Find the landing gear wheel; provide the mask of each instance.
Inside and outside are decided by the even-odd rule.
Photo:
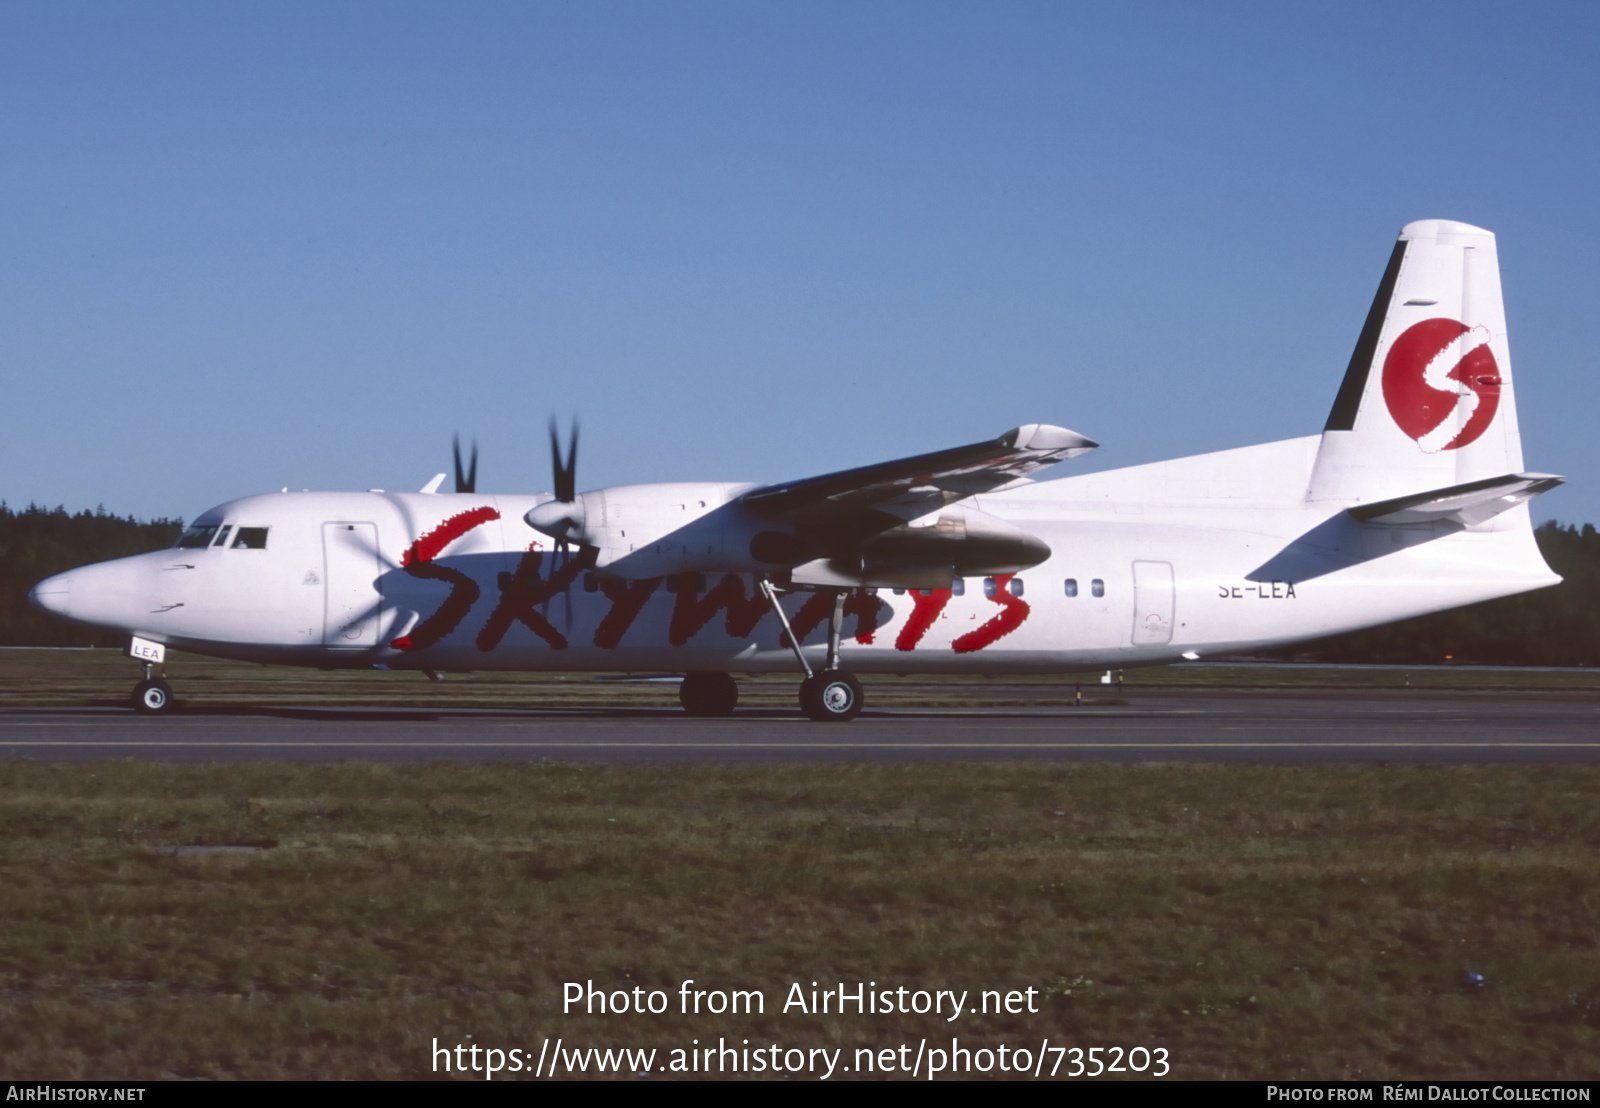
[[[858,680],[852,675],[841,670],[818,672],[802,682],[799,696],[801,708],[811,720],[821,722],[847,722],[859,715],[863,704],[863,690]]]
[[[171,686],[163,680],[152,679],[140,682],[135,688],[132,697],[132,705],[136,711],[145,714],[163,714],[170,710],[173,702]]]
[[[699,717],[729,716],[734,711],[738,698],[737,684],[730,674],[723,672],[692,672],[685,675],[679,690],[680,704],[689,715]]]

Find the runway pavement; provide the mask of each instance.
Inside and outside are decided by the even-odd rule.
[[[1600,762],[1600,692],[1372,690],[1261,691],[1218,689],[1130,693],[1127,706],[870,710],[852,724],[815,724],[787,711],[743,710],[726,719],[692,719],[675,710],[461,710],[280,708],[190,711],[154,718],[115,708],[0,708],[0,757],[55,761],[131,758],[172,761],[327,760],[400,761],[435,759],[475,761],[718,762],[1013,760],[1340,762]]]

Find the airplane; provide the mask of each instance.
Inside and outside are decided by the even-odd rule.
[[[1494,234],[1464,223],[1425,219],[1402,228],[1321,434],[1051,481],[1030,476],[1098,445],[1077,432],[1030,423],[983,442],[783,483],[666,483],[576,491],[576,426],[564,449],[551,422],[552,494],[480,495],[456,445],[456,492],[441,492],[442,473],[419,492],[284,492],[237,499],[201,513],[170,549],[74,569],[38,583],[29,597],[44,612],[129,635],[128,653],[145,667],[132,707],[149,714],[171,709],[165,650],[298,666],[419,670],[431,677],[483,669],[682,673],[680,704],[693,716],[728,716],[737,706],[736,673],[796,672],[801,710],[814,721],[853,720],[865,704],[858,673],[1048,674],[1145,665],[1253,651],[1559,584],[1536,548],[1526,502],[1563,479],[1523,470]]]

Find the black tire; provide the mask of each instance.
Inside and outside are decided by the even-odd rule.
[[[859,682],[853,675],[841,670],[819,672],[802,682],[800,689],[800,704],[803,711],[811,720],[819,722],[847,722],[859,715],[863,705],[863,691]]]
[[[685,675],[679,690],[680,704],[689,715],[699,717],[715,717],[732,715],[738,700],[738,689],[735,680],[727,672],[692,672]]]
[[[163,680],[147,680],[139,683],[135,688],[132,695],[132,705],[136,711],[142,714],[163,714],[171,710],[173,699],[171,686]]]

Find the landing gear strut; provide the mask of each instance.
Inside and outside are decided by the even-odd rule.
[[[154,665],[148,662],[144,664],[145,678],[135,686],[132,695],[132,707],[141,714],[162,714],[170,711],[173,701],[173,692],[171,687],[165,680],[154,676]]]
[[[855,677],[839,668],[839,652],[846,594],[844,589],[834,591],[828,631],[828,654],[822,671],[813,672],[779,604],[776,591],[768,580],[762,579],[761,586],[778,617],[798,662],[806,675],[799,689],[800,707],[807,717],[816,722],[847,722],[859,715],[863,705],[863,689]]]
[[[680,686],[679,693],[680,704],[689,715],[700,717],[726,716],[732,714],[738,699],[738,686],[730,674],[723,672],[691,672],[686,674]]]

